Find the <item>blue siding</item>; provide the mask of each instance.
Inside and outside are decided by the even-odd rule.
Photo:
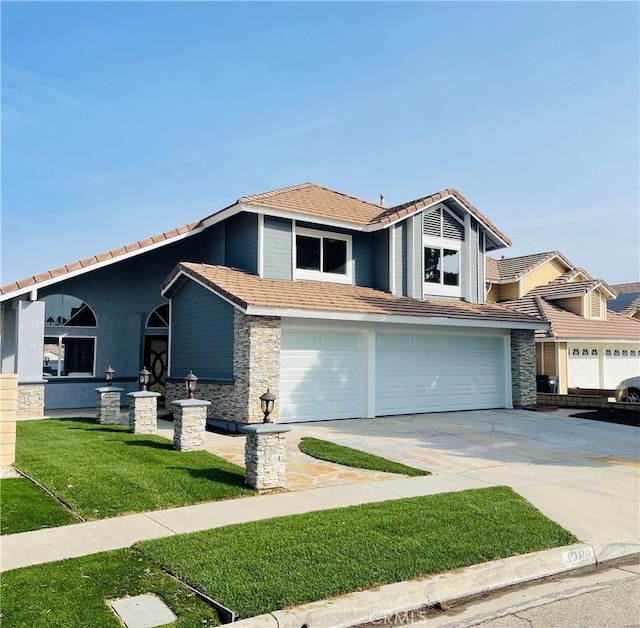
[[[407,296],[407,226],[406,221],[395,226],[394,239],[395,237],[395,295]]]
[[[233,330],[234,307],[194,281],[188,280],[178,289],[172,299],[172,316],[170,358],[171,377],[183,377],[191,370],[201,379],[233,379]]]
[[[266,278],[292,280],[292,220],[269,217],[264,217],[264,247],[263,262],[264,266],[263,273]]]
[[[355,232],[352,238],[354,265],[355,284],[359,286],[370,287],[374,286],[374,271],[373,267],[374,251],[374,242],[371,234]]]
[[[225,265],[235,268],[244,270],[250,273],[257,274],[258,258],[258,214],[246,213],[240,213],[228,219],[225,223]]]
[[[373,241],[373,245],[375,253],[373,259],[373,270],[374,278],[373,287],[382,291],[389,291],[389,233],[388,228],[372,233]]]
[[[145,324],[150,313],[159,305],[166,301],[160,296],[160,287],[177,263],[181,261],[216,263],[220,261],[220,230],[214,227],[204,232],[140,255],[87,273],[39,290],[39,298],[53,294],[69,294],[86,302],[96,314],[98,326],[93,328],[68,328],[45,327],[45,335],[56,335],[63,333],[69,336],[83,335],[96,337],[95,378],[91,384],[76,382],[68,378],[50,379],[45,387],[45,405],[46,409],[82,407],[92,407],[95,403],[95,387],[104,384],[104,371],[110,363],[117,372],[116,378],[130,378],[137,382],[137,373],[142,367]],[[128,401],[123,395],[123,402]]]

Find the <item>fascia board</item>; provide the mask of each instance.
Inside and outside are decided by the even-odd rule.
[[[305,318],[362,322],[406,324],[432,326],[473,327],[504,329],[540,329],[545,330],[549,328],[549,324],[542,321],[538,322],[514,322],[472,319],[460,319],[437,317],[389,315],[343,312],[332,312],[286,308],[275,308],[249,305],[245,311],[246,315],[261,316],[272,316],[284,318]]]
[[[73,271],[21,288],[0,296],[0,302],[6,301],[30,292],[34,290],[38,290],[84,274],[137,256],[154,250],[197,234],[203,231],[204,227],[199,227],[169,239],[163,240],[148,246],[134,250],[116,257],[107,259]]]

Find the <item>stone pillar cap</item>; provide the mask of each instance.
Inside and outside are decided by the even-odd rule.
[[[260,423],[256,424],[251,424],[240,427],[240,431],[246,433],[266,434],[273,433],[282,433],[291,431],[291,427],[282,424],[272,423]]]
[[[98,392],[102,393],[111,392],[121,392],[125,389],[117,387],[113,387],[103,386],[105,387],[100,387],[95,389],[97,393]]]
[[[171,405],[182,407],[206,407],[212,405],[212,402],[206,400],[196,399],[181,399],[177,400],[171,401]]]
[[[136,391],[138,392],[133,392],[127,393],[128,396],[136,398],[143,398],[160,397],[161,395],[160,393],[149,391]]]

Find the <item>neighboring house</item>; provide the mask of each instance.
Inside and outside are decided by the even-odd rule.
[[[616,296],[612,287],[600,280],[594,279],[584,270],[576,267],[558,251],[504,259],[487,258],[487,300],[499,303],[516,311],[536,316],[549,323],[549,329],[536,331],[536,373],[558,376],[558,392],[566,394],[569,389],[614,389],[621,379],[640,374],[640,321],[608,309]]]
[[[619,314],[637,319],[640,319],[640,282],[612,285],[611,286],[612,291],[616,294],[616,298],[607,303],[608,309]]]
[[[274,419],[285,422],[388,415],[434,411],[521,406],[535,402],[534,333],[549,326],[533,316],[485,300],[485,254],[510,245],[509,239],[458,192],[452,188],[390,209],[308,183],[243,198],[203,220],[129,246],[2,287],[2,371],[19,373],[21,414],[37,413],[38,404],[51,408],[92,406],[106,366],[116,368],[116,383],[129,391],[137,388],[137,373],[144,364],[153,372],[153,386],[170,400],[183,397],[183,378],[191,369],[199,377],[198,396],[213,400],[210,416],[222,422],[262,421],[258,397],[269,388],[277,395]],[[43,346],[61,357],[43,385]]]

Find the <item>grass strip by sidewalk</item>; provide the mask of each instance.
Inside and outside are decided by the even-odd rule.
[[[217,626],[219,622],[217,612],[181,584],[166,574],[152,562],[130,549],[124,549],[4,572],[0,584],[0,596],[2,600],[2,626],[8,628],[68,628],[72,627],[117,628],[122,626],[105,601],[152,592],[161,597],[179,618],[173,625],[177,628]]]
[[[379,456],[328,441],[310,437],[305,437],[300,440],[299,448],[302,452],[315,458],[356,468],[414,476],[422,476],[429,475],[429,472],[402,464]]]
[[[136,545],[144,554],[204,593],[246,618],[284,608],[389,583],[413,579],[491,560],[569,544],[576,540],[571,534],[544,516],[525,500],[507,487],[488,488],[399,500],[284,517],[144,542]]]
[[[78,522],[71,512],[28,480],[23,478],[0,479],[0,534],[12,534],[37,529],[60,526]]]
[[[126,513],[147,511],[251,495],[253,491],[244,486],[244,469],[205,451],[187,452],[175,451],[167,439],[151,435],[136,435],[129,433],[125,426],[100,425],[89,419],[59,419],[18,422],[16,466],[71,506],[73,510],[86,519],[99,519]]]

